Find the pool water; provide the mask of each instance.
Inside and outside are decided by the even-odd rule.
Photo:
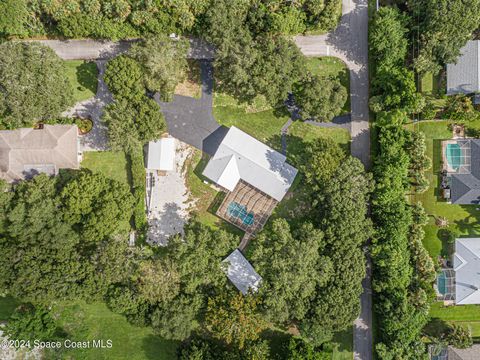
[[[254,216],[253,212],[248,212],[246,206],[240,204],[236,202],[231,202],[229,205],[227,210],[229,215],[235,218],[239,218],[243,223],[245,225],[252,225],[254,221]]]
[[[447,144],[446,147],[446,157],[448,164],[452,169],[456,171],[463,165],[462,156],[462,151],[459,145],[457,144]]]
[[[437,284],[438,290],[440,294],[445,295],[447,291],[446,286],[447,281],[446,279],[445,272],[444,274],[443,272],[439,274],[437,278]]]

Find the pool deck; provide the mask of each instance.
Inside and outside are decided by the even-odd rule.
[[[242,230],[248,235],[252,235],[261,230],[267,221],[278,202],[274,199],[251,185],[243,181],[239,181],[239,182],[233,191],[228,193],[216,213],[221,218],[232,224]],[[241,218],[233,216],[229,210],[229,206],[233,202],[245,207],[247,212],[254,214],[254,220],[252,224],[246,224]]]

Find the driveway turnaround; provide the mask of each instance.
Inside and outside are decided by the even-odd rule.
[[[368,72],[368,0],[343,0],[342,17],[338,27],[332,32],[324,35],[312,36],[296,36],[295,41],[303,53],[308,56],[333,56],[339,58],[345,62],[350,71],[351,122],[350,129],[352,141],[351,146],[351,154],[360,159],[367,169],[371,166],[370,151],[369,113],[368,102],[369,95]],[[372,313],[371,264],[370,258],[367,253],[367,275],[363,282],[364,291],[360,298],[361,304],[361,313],[354,323],[354,360],[373,360]]]
[[[212,110],[213,96],[213,69],[211,61],[207,60],[200,60],[202,88],[201,99],[178,95],[174,95],[172,102],[162,102],[158,93],[154,97],[155,101],[160,105],[168,126],[169,134],[178,139],[203,151],[212,156],[228,130],[229,129],[218,124],[214,118]]]

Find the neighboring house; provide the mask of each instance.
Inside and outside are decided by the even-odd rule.
[[[203,174],[227,192],[227,195],[217,211],[217,215],[242,229],[248,234],[253,234],[260,230],[267,220],[277,203],[283,199],[291,186],[297,174],[297,169],[287,163],[284,155],[276,151],[237,128],[232,126],[224,137],[217,150],[204,169]]]
[[[155,141],[150,141],[148,145],[148,151],[146,168],[150,170],[169,171],[174,170],[175,162],[175,139],[170,137],[166,137]]]
[[[461,93],[466,93],[464,94],[480,92],[480,40],[474,40],[466,42],[468,43],[460,50],[461,55],[457,59],[456,64],[447,64],[447,95],[451,95]]]
[[[480,204],[480,139],[460,139],[456,140],[447,140],[442,142],[443,169],[446,175],[442,183],[445,198],[449,199],[452,204],[459,204],[464,205],[475,204]]]
[[[480,304],[480,238],[460,238],[455,240],[455,252],[453,262],[453,269],[455,273],[455,305],[474,304]]]
[[[480,359],[480,344],[475,344],[469,348],[465,349],[458,349],[451,346],[440,348],[438,346],[430,345],[429,348],[430,359],[433,360],[476,360]]]
[[[39,173],[45,173],[51,175],[56,175],[60,169],[66,168],[71,169],[79,169],[80,155],[79,151],[78,130],[76,125],[44,125],[40,129],[24,128],[13,130],[0,130],[0,178],[5,180],[11,182],[31,177]]]
[[[480,344],[475,344],[469,348],[465,349],[459,349],[449,346],[448,349],[448,360],[476,360],[480,359]]]
[[[226,269],[227,277],[243,295],[247,294],[250,288],[253,292],[257,292],[262,279],[260,275],[257,273],[253,267],[243,255],[239,249],[235,249],[223,262],[229,265]]]

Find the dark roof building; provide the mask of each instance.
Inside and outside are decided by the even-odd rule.
[[[443,155],[444,166],[447,170],[450,180],[450,201],[454,204],[480,204],[480,139],[462,139],[460,140],[450,140],[446,141],[443,147],[444,154]]]

